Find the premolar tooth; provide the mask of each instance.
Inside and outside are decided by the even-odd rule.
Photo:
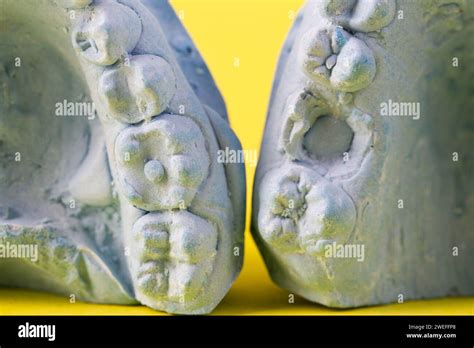
[[[123,5],[116,2],[101,2],[96,5],[81,18],[77,26],[73,31],[73,45],[78,52],[87,60],[95,64],[102,65],[112,65],[123,55],[132,51],[135,47],[140,39],[142,28],[141,20],[133,10]],[[74,3],[86,3],[89,1],[74,1]]]
[[[108,109],[111,116],[121,122],[128,123],[136,123],[160,114],[166,109],[175,93],[176,78],[172,68],[168,62],[161,57],[149,55],[141,55],[130,58],[129,64],[110,69],[104,73],[99,82],[99,91],[101,98]]]

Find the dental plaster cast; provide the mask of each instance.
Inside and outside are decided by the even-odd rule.
[[[252,231],[273,280],[282,287],[309,300],[333,307],[352,307],[443,296],[470,295],[474,294],[474,175],[474,157],[472,149],[474,138],[473,98],[474,52],[470,39],[474,34],[474,2],[451,0],[310,0],[300,12],[284,46],[276,74],[255,181],[253,200]]]
[[[243,234],[245,214],[245,175],[242,163],[221,163],[217,161],[218,152],[224,149],[241,150],[240,144],[228,124],[225,106],[205,64],[167,1],[109,0],[0,0],[0,198],[0,243],[7,245],[33,245],[39,247],[37,260],[30,258],[0,258],[0,285],[51,291],[93,303],[140,304],[172,313],[201,314],[210,312],[222,299],[241,269],[243,253]]]

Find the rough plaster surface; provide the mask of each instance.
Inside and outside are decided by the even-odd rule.
[[[243,164],[217,163],[218,149],[241,149],[239,142],[229,127],[224,103],[202,59],[168,3],[164,1],[112,0],[0,0],[0,82],[2,89],[0,100],[0,212],[0,244],[11,246],[38,246],[38,259],[0,257],[0,284],[52,291],[92,302],[130,304],[139,302],[156,309],[173,313],[194,314],[208,313],[220,302],[240,270],[242,262],[245,195],[245,176]],[[64,101],[95,103],[94,117],[55,117],[55,104]],[[14,66],[17,57],[21,58],[20,66]]]
[[[467,40],[474,32],[474,2],[441,0],[404,1],[400,0],[310,0],[300,12],[284,46],[276,74],[254,186],[252,221],[252,232],[274,281],[281,286],[312,301],[333,307],[350,307],[402,301],[418,298],[474,294],[474,236],[472,229],[474,214],[474,195],[472,143],[474,134],[472,89],[474,71],[471,63],[474,53]],[[418,103],[420,114],[415,113],[416,104],[409,115],[386,116],[382,108],[389,103]],[[454,56],[462,62],[455,67]]]

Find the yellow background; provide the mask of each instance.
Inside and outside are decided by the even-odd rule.
[[[259,151],[260,143],[275,69],[280,50],[294,17],[303,0],[171,0],[173,5],[206,61],[226,101],[232,126],[246,150]],[[346,310],[333,310],[306,301],[296,296],[294,304],[288,304],[288,292],[277,287],[271,282],[262,260],[247,228],[244,269],[226,297],[213,314],[313,315],[371,315],[375,314],[412,315],[435,315],[474,314],[474,298],[441,299]],[[163,314],[141,306],[113,306],[78,303],[70,304],[69,299],[31,291],[2,289],[0,293],[0,315],[96,314],[101,315],[130,315]],[[247,227],[250,220],[250,201],[255,167],[247,163],[248,196],[247,211]]]

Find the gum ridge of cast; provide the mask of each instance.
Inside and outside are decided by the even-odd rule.
[[[225,203],[213,202],[218,208],[193,206],[194,200],[204,198],[195,196],[205,182],[215,178],[217,174],[209,154],[209,146],[199,122],[184,113],[174,114],[169,111],[171,102],[176,93],[177,79],[174,68],[167,59],[166,49],[162,54],[132,54],[144,31],[143,20],[125,1],[107,0],[59,0],[58,3],[67,9],[80,11],[80,16],[72,26],[72,39],[74,48],[87,64],[104,67],[98,82],[98,96],[108,118],[105,122],[118,130],[112,145],[116,168],[114,175],[119,192],[136,210],[131,231],[132,257],[136,263],[131,272],[135,289],[141,302],[154,308],[178,313],[191,314],[208,313],[217,303],[200,302],[215,268],[219,244],[218,231],[227,229],[233,223],[228,221],[229,205],[227,194]],[[212,195],[216,189],[208,189],[205,194]],[[219,296],[226,293],[221,290]]]
[[[258,229],[264,241],[281,254],[309,255],[319,258],[324,254],[325,246],[335,243],[345,244],[355,228],[357,211],[353,200],[336,181],[352,178],[359,170],[370,151],[373,121],[371,116],[358,109],[352,104],[353,94],[369,86],[376,76],[376,62],[373,52],[356,34],[380,30],[393,20],[396,8],[395,0],[322,0],[315,3],[315,9],[326,19],[327,23],[313,25],[302,36],[297,49],[297,62],[308,79],[305,88],[290,95],[283,110],[284,121],[279,140],[279,151],[284,154],[289,170],[271,169],[264,176],[260,190],[258,220]],[[332,168],[323,168],[325,164],[308,155],[303,146],[304,135],[308,133],[319,117],[335,114],[345,120],[354,133],[349,153],[351,159],[345,165],[345,172]]]

